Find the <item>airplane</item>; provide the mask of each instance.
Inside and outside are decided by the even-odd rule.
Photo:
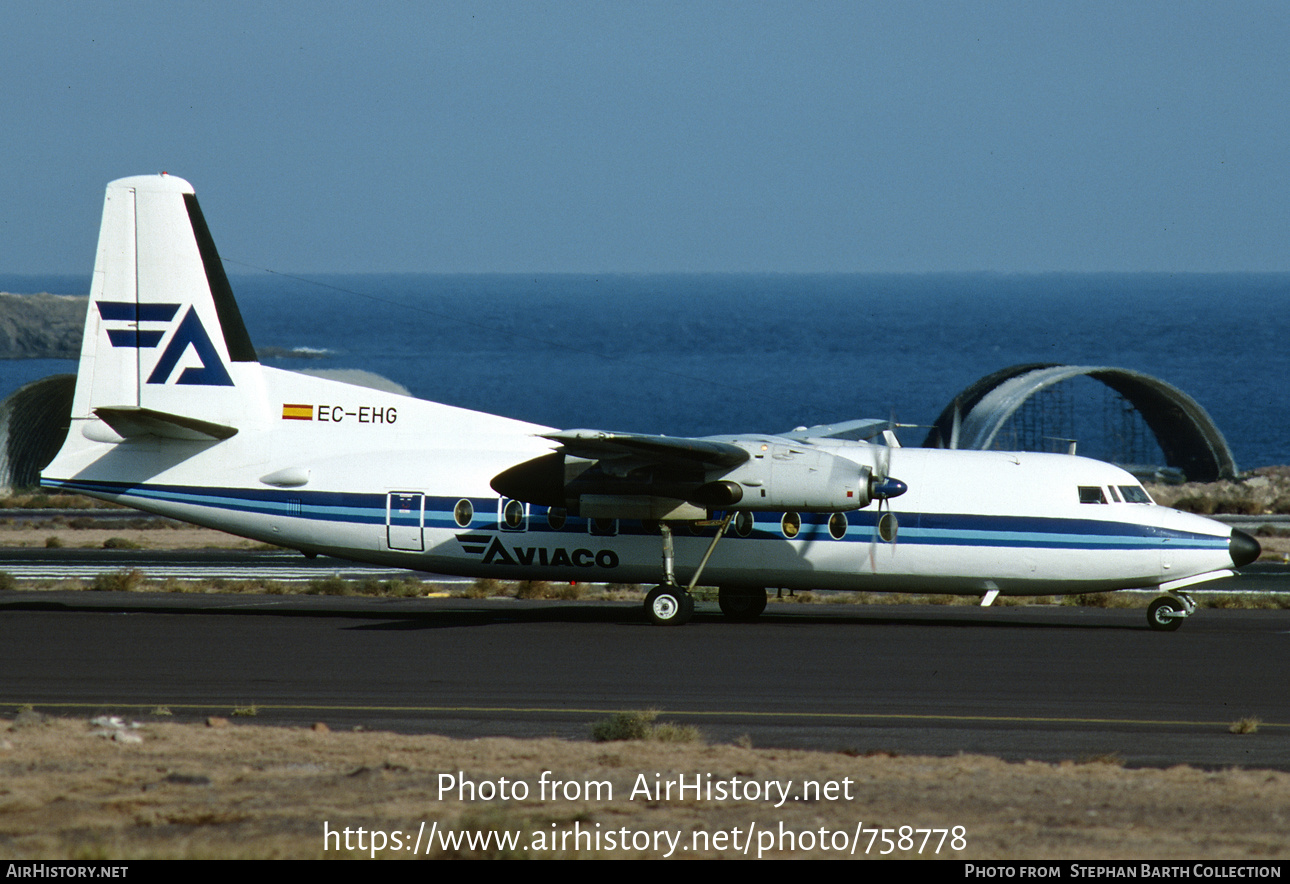
[[[729,621],[754,621],[767,606],[767,589],[946,593],[982,597],[1073,594],[1152,588],[1163,593],[1147,609],[1151,629],[1173,631],[1197,608],[1184,589],[1234,573],[1261,553],[1256,539],[1212,520],[1155,505],[1134,476],[1110,464],[1067,454],[901,448],[888,421],[859,420],[776,433],[687,438],[585,429],[563,430],[260,365],[195,194],[188,181],[164,174],[114,180],[107,188],[70,424],[65,444],[42,474],[42,487],[88,495],[303,552],[434,573],[514,580],[655,584],[644,600],[645,616],[656,625],[681,625],[692,618],[696,585],[717,586],[719,608]]]

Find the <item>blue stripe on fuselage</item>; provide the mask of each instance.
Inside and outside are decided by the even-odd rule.
[[[1127,522],[1069,518],[898,512],[900,544],[1101,550],[1148,549],[1167,545],[1173,549],[1225,549],[1230,538]],[[42,486],[137,501],[181,504],[232,513],[236,512],[356,524],[386,525],[387,494],[269,489],[244,489],[69,480],[65,481],[42,481]],[[802,513],[802,527],[795,541],[869,543],[873,538],[878,514],[872,510],[847,512],[848,529],[842,540],[833,540],[828,531],[829,513]],[[425,528],[495,530],[496,498],[471,499],[477,517],[465,529],[457,526],[452,512],[460,498],[425,496]],[[569,517],[560,532],[550,527],[544,517],[548,508],[533,506],[525,528],[503,533],[587,533],[588,519]],[[779,514],[757,513],[751,539],[782,540]],[[657,536],[657,528],[637,520],[619,520],[619,536]],[[729,536],[741,540],[732,529]],[[710,527],[701,534],[712,536]]]

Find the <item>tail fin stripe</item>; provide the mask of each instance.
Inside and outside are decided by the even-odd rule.
[[[96,303],[103,321],[130,322],[135,325],[122,328],[107,328],[109,341],[113,347],[150,349],[156,347],[164,337],[165,329],[139,329],[138,324],[144,322],[169,322],[179,308],[180,304],[138,304],[131,302],[100,301]]]
[[[169,322],[178,310],[180,304],[151,303],[139,304],[132,302],[108,301],[99,301],[97,304],[101,318],[106,321]]]
[[[214,243],[195,195],[191,193],[184,193],[184,199],[192,228],[205,271],[209,287],[224,336],[226,348],[231,360],[235,362],[259,362],[233,294]]]

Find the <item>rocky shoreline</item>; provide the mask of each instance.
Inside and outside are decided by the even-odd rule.
[[[45,358],[76,359],[79,355],[86,310],[87,297],[73,295],[0,293],[0,359]]]
[[[1290,515],[1290,466],[1269,466],[1250,471],[1237,480],[1225,480],[1209,483],[1149,484],[1144,486],[1158,504],[1204,515]]]

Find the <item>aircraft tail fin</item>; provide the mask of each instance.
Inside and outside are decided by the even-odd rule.
[[[263,407],[262,381],[255,352],[192,187],[182,179],[162,174],[121,179],[108,184],[72,412],[73,422],[105,423],[122,437],[149,433],[164,438],[219,439]]]

